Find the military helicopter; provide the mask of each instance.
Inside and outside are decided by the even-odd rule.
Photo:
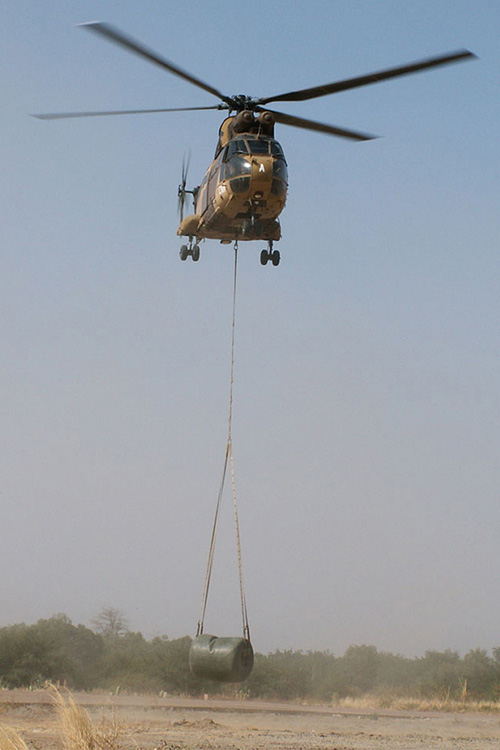
[[[180,223],[176,234],[188,238],[188,244],[181,245],[180,256],[183,262],[189,257],[198,262],[200,255],[199,241],[213,238],[225,244],[246,240],[265,240],[268,246],[260,253],[260,263],[265,266],[269,261],[275,266],[279,265],[280,253],[272,245],[281,238],[279,217],[285,205],[288,186],[287,164],[282,147],[274,137],[274,123],[292,126],[358,141],[370,140],[376,136],[310,120],[272,110],[264,106],[271,102],[294,102],[312,99],[476,57],[473,53],[464,49],[357,77],[272,96],[256,98],[241,94],[229,96],[180,68],[109,24],[92,22],[80,26],[117,44],[218,98],[218,105],[181,108],[40,114],[34,116],[43,119],[54,119],[146,113],[210,110],[228,111],[228,115],[221,124],[214,158],[201,184],[191,190],[187,189],[187,164],[183,164],[181,182],[178,188]],[[193,197],[193,213],[184,217],[187,194]]]

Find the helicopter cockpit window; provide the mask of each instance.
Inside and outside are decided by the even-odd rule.
[[[230,180],[230,184],[231,190],[235,193],[243,193],[249,190],[250,186],[250,177],[241,177]]]
[[[279,178],[285,182],[288,182],[288,175],[287,166],[286,162],[284,158],[280,157],[273,160],[273,175]]]
[[[287,187],[286,183],[279,179],[273,178],[271,186],[271,193],[276,195],[281,196],[285,195]]]
[[[230,179],[237,176],[249,174],[251,171],[251,164],[248,160],[241,156],[235,156],[226,163],[225,168],[225,178]]]
[[[226,159],[230,159],[233,156],[237,154],[248,154],[248,150],[246,144],[244,140],[239,139],[231,142],[228,146],[226,154]]]
[[[249,140],[248,144],[251,154],[269,154],[269,141],[261,139],[255,140]]]
[[[276,141],[272,141],[271,144],[271,152],[274,156],[278,156],[283,158],[284,160],[284,154],[281,145]]]

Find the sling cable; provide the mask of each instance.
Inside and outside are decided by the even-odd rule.
[[[232,448],[232,424],[235,334],[238,245],[235,241],[234,250],[234,265],[231,356],[229,399],[228,434],[221,482],[217,500],[202,598],[202,602],[196,637],[192,642],[189,654],[189,663],[191,671],[197,677],[223,682],[242,682],[248,677],[253,667],[254,657],[251,643],[242,568],[242,558],[237,506],[233,453]],[[233,498],[233,504],[236,539],[243,633],[243,637],[219,637],[204,633],[204,623],[212,572],[222,497],[227,476],[228,465],[230,469]]]

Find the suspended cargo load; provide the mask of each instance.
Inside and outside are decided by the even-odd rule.
[[[242,637],[219,637],[207,634],[203,634],[196,637],[192,642],[189,654],[189,665],[192,673],[199,678],[223,682],[237,683],[246,680],[252,671],[254,660],[253,648],[250,641]]]
[[[238,246],[236,241],[234,260],[232,331],[229,401],[228,435],[221,483],[217,500],[202,598],[202,604],[196,634],[189,651],[189,664],[192,674],[199,678],[228,683],[241,683],[250,676],[254,662],[254,654],[250,639],[250,633],[243,580],[241,548],[237,508],[231,433],[232,414],[235,336],[236,292]],[[242,637],[219,637],[204,633],[204,623],[212,572],[221,503],[228,467],[230,468],[233,492],[233,504],[239,577],[243,633]]]

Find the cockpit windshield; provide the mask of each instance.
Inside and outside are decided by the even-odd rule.
[[[227,161],[236,155],[242,154],[246,155],[250,154],[255,155],[266,155],[270,154],[276,157],[284,158],[283,150],[279,143],[273,139],[262,137],[249,137],[245,134],[246,138],[238,138],[230,142],[227,147],[224,157],[224,161]]]
[[[282,148],[280,144],[276,141],[272,141],[271,144],[271,153],[275,156],[280,156],[284,159],[284,153]]]
[[[248,140],[248,146],[251,154],[270,154],[270,143],[268,140],[258,139],[253,140]]]
[[[247,145],[251,154],[268,154],[270,153],[274,156],[285,158],[282,148],[278,142],[273,139],[263,138],[249,138],[247,141]]]
[[[230,142],[226,149],[223,159],[226,162],[236,155],[270,155],[284,159],[284,154],[281,145],[273,139],[262,137],[252,137],[245,134],[245,138],[238,138]]]
[[[252,161],[259,164],[259,160],[252,160],[252,156],[261,156],[268,155],[272,156],[272,171],[273,177],[270,192],[281,197],[286,194],[288,178],[287,166],[283,151],[279,143],[272,138],[255,136],[251,134],[242,134],[242,137],[236,138],[228,143],[222,155],[222,163],[220,173],[220,180],[230,180],[231,190],[235,193],[241,193],[247,191],[250,187]]]
[[[239,155],[232,158],[224,165],[223,169],[224,179],[229,179],[241,175],[249,174],[251,171],[251,165],[250,161]]]
[[[238,139],[231,142],[228,146],[227,154],[226,159],[228,159],[237,154],[248,154],[248,149],[246,144],[243,139]]]

